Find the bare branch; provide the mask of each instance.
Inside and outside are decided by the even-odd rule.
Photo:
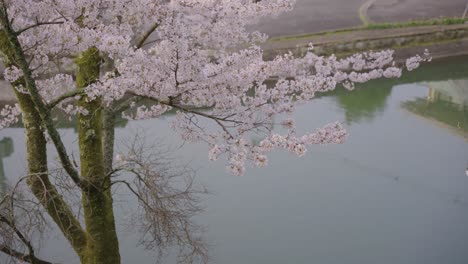
[[[10,256],[23,262],[25,262],[33,264],[54,264],[51,262],[40,259],[33,255],[29,254],[25,254],[10,248],[6,245],[2,244],[0,244],[0,251]]]
[[[2,212],[0,216],[0,244],[8,245],[10,249],[14,249],[19,252],[19,247],[26,247],[30,256],[35,256],[33,245],[29,237],[39,239],[44,233],[44,227],[49,225],[43,213],[47,212],[52,219],[57,225],[71,245],[78,253],[82,250],[86,243],[86,236],[78,221],[59,192],[49,180],[47,175],[43,173],[30,174],[20,178],[10,192],[4,197],[0,203],[0,208]],[[27,193],[22,191],[26,181],[29,189]],[[59,168],[56,172],[60,173],[64,170]],[[56,171],[51,171],[48,173],[53,173]]]
[[[27,248],[30,254],[30,255],[34,255],[34,250],[31,244],[22,233],[16,226],[13,221],[8,220],[6,217],[0,214],[0,222],[1,222],[7,225],[13,230],[16,235]]]
[[[29,197],[25,196],[20,189],[20,184],[30,176],[26,176],[21,178],[11,190],[11,192],[5,196],[0,205],[1,212],[0,217],[0,251],[12,257],[12,261],[17,260],[34,264],[48,264],[52,262],[45,261],[36,257],[35,251],[32,240],[35,231],[42,232],[43,226],[46,226],[46,221],[43,217],[40,204],[34,201]],[[27,252],[23,254],[22,247]]]
[[[202,195],[208,194],[204,187],[197,187],[194,183],[194,172],[186,165],[177,165],[167,152],[171,150],[164,150],[164,146],[160,141],[150,145],[137,136],[128,146],[127,154],[121,161],[121,166],[117,170],[128,172],[134,176],[133,180],[115,179],[112,184],[122,184],[128,188],[130,192],[134,194],[139,204],[138,220],[141,224],[140,231],[143,235],[140,242],[148,249],[157,249],[161,258],[170,247],[179,246],[179,259],[180,263],[208,262],[207,246],[202,238],[203,228],[193,222],[193,217],[204,210],[200,205]]]
[[[63,22],[53,21],[51,22],[38,22],[34,24],[20,30],[16,31],[16,34],[19,35],[24,32],[33,28],[45,25],[59,25],[65,23]]]
[[[85,90],[86,89],[80,88],[73,90],[61,95],[58,97],[49,102],[49,103],[47,106],[48,109],[52,109],[63,101],[70,98],[75,97],[75,96],[84,94]]]
[[[159,23],[155,23],[143,36],[141,40],[138,43],[136,47],[137,47],[137,49],[141,48],[145,43],[146,41],[155,30],[159,27]]]

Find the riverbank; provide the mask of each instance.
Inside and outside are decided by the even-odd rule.
[[[262,46],[265,52],[265,58],[270,59],[276,56],[290,51],[296,56],[302,56],[306,51],[311,42],[314,46],[314,52],[320,55],[328,55],[335,54],[338,56],[348,55],[353,53],[371,50],[395,49],[397,58],[405,57],[411,54],[420,53],[422,49],[428,48],[434,58],[438,58],[462,55],[468,54],[468,24],[443,25],[417,25],[413,26],[409,25],[399,27],[397,24],[371,28],[360,28],[304,35],[279,37],[271,39]]]

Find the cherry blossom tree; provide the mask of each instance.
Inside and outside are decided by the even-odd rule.
[[[138,198],[146,229],[145,240],[149,248],[165,249],[173,245],[180,246],[180,262],[207,261],[205,247],[190,217],[198,211],[195,195],[199,194],[190,180],[182,190],[172,186],[169,181],[173,175],[187,175],[185,170],[172,171],[160,158],[154,158],[160,145],[149,148],[134,143],[128,153],[114,153],[114,131],[116,118],[120,115],[128,119],[152,119],[174,110],[176,114],[169,126],[188,142],[205,142],[210,148],[207,159],[216,160],[221,156],[226,160],[228,171],[235,175],[244,175],[247,166],[265,166],[268,162],[267,153],[279,147],[299,156],[305,155],[309,145],[343,143],[347,135],[344,127],[337,121],[302,136],[296,133],[294,120],[288,116],[297,106],[313,99],[316,93],[331,91],[340,84],[351,91],[355,84],[378,78],[399,78],[403,71],[394,62],[392,51],[367,52],[344,58],[316,56],[312,46],[301,59],[285,54],[269,61],[264,60],[261,45],[268,37],[264,34],[246,29],[262,17],[275,15],[293,9],[294,0],[173,0],[169,1],[159,0],[0,0],[0,52],[6,68],[3,75],[12,85],[18,104],[4,107],[0,113],[0,130],[22,119],[27,139],[28,176],[22,178],[27,184],[34,210],[20,220],[13,202],[22,204],[17,191],[3,199],[1,220],[3,233],[0,250],[17,260],[32,263],[49,263],[35,256],[31,231],[19,229],[41,220],[36,215],[46,213],[67,239],[82,263],[121,263],[113,211],[112,188],[113,184],[123,184]],[[78,117],[79,161],[75,162],[63,142],[54,117],[58,112]],[[81,200],[82,216],[69,203],[61,187],[56,185],[57,171],[64,178],[69,190],[77,192]],[[47,143],[54,146],[60,161],[59,168],[48,168]],[[412,70],[428,58],[417,56],[407,60],[407,69]],[[133,173],[136,181],[129,182],[119,178],[122,172]],[[271,129],[274,124],[281,124],[286,132],[280,135]],[[253,132],[263,139],[252,144],[248,139]]]

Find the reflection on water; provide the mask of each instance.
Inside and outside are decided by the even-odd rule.
[[[4,158],[6,158],[12,155],[14,151],[13,141],[10,137],[6,137],[1,140],[0,141],[0,197],[5,193],[6,187],[6,179],[4,167]]]
[[[371,122],[376,116],[385,111],[386,101],[392,90],[392,85],[386,84],[376,90],[375,87],[364,86],[358,87],[355,91],[351,92],[346,91],[343,89],[338,90],[333,94],[336,98],[337,103],[345,110],[345,120],[347,124],[366,122]]]
[[[467,78],[462,80],[452,80],[437,82],[431,82],[423,83],[423,85],[428,87],[428,93],[426,98],[417,98],[413,100],[403,102],[402,107],[413,113],[430,121],[434,124],[448,129],[450,131],[462,136],[468,141],[468,82]]]
[[[75,116],[70,116],[72,117],[66,116],[60,112],[55,112],[53,117],[56,121],[56,125],[58,129],[73,129],[76,133],[77,131],[77,117]],[[123,118],[119,115],[116,121],[116,127],[119,128],[123,128],[127,125],[128,121],[128,120]],[[11,104],[9,105],[16,103],[13,101],[0,101],[0,109],[1,109],[5,106],[3,105]],[[23,128],[23,124],[20,118],[19,122],[12,125],[11,128]],[[1,136],[1,131],[0,134]]]
[[[426,65],[417,71],[405,74],[402,78],[390,80],[376,80],[368,83],[357,85],[355,90],[351,92],[341,88],[326,94],[325,96],[331,96],[335,97],[338,104],[345,112],[345,120],[347,124],[366,122],[370,122],[385,111],[387,99],[391,95],[393,87],[401,84],[416,83],[421,84],[431,89],[428,97],[432,102],[439,101],[447,101],[446,107],[451,109],[451,105],[455,105],[460,109],[466,108],[468,104],[468,80],[464,79],[468,74],[468,63],[462,63],[467,57],[452,59],[456,63],[444,63],[448,60],[442,60]],[[467,126],[466,113],[460,120],[465,120],[464,125]],[[443,113],[446,109],[440,109]],[[404,107],[407,108],[406,103]]]

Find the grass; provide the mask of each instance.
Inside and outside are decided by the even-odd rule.
[[[372,23],[367,14],[369,8],[374,5],[375,0],[369,0],[360,7],[358,12],[360,20],[363,22],[364,26],[367,26],[371,24]]]
[[[402,45],[392,45],[378,48],[381,49],[388,49],[395,50],[407,48],[422,47],[426,47],[438,44],[439,45],[445,44],[454,43],[458,40],[456,39],[445,39],[447,40],[443,40],[428,42],[413,42]],[[339,58],[344,58],[352,55],[359,52],[361,52],[364,50],[353,50],[355,51],[325,53],[324,55],[329,55],[333,54],[337,56]],[[451,55],[449,56],[453,56],[455,55]]]
[[[467,22],[468,22],[468,18],[459,18],[453,17],[455,18],[445,18],[426,20],[419,20],[404,22],[392,23],[370,24],[365,27],[365,29],[375,30],[376,29],[388,29],[397,28],[416,27],[420,26],[443,25],[450,25],[463,24]]]
[[[369,24],[365,26],[341,29],[332,31],[327,31],[303,35],[287,36],[272,38],[271,41],[280,41],[298,39],[308,38],[317,36],[321,36],[334,34],[338,34],[357,31],[366,30],[381,30],[386,29],[405,28],[425,26],[446,25],[457,25],[468,23],[468,18],[450,17],[452,18],[444,18],[425,20],[416,20],[404,22],[388,23],[379,23]]]

